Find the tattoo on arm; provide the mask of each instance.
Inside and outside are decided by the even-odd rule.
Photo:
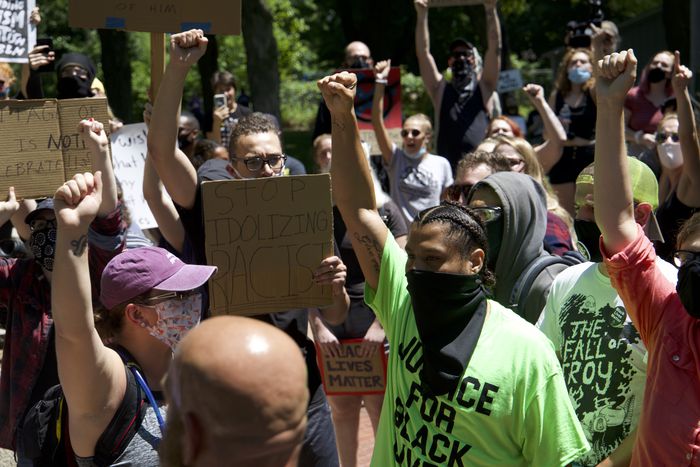
[[[76,240],[71,241],[72,253],[76,256],[81,256],[85,251],[87,247],[87,235],[83,235]]]
[[[354,236],[357,241],[362,244],[366,251],[372,263],[372,267],[376,273],[380,273],[380,268],[382,252],[382,248],[376,240],[367,235],[361,235],[355,232]]]

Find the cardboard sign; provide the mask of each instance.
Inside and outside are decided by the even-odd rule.
[[[28,52],[36,41],[36,26],[30,23],[29,18],[32,10],[35,6],[35,0],[0,0],[0,61],[20,63],[28,63]]]
[[[326,395],[356,395],[379,394],[384,393],[386,386],[386,374],[387,362],[382,344],[376,344],[378,348],[371,359],[364,356],[363,339],[340,340],[340,357],[331,356],[323,351],[317,343],[317,358]]]
[[[106,98],[83,98],[85,99],[10,100],[0,101],[0,193],[7,193],[9,186],[14,186],[18,198],[35,198],[53,195],[58,187],[77,173],[91,171],[91,155],[77,130],[79,121],[86,118],[93,118],[104,123],[108,134],[109,122]]]
[[[200,29],[209,34],[227,34],[238,35],[241,31],[241,0],[157,0],[153,1],[133,0],[128,1],[116,0],[100,0],[98,8],[93,0],[69,0],[69,23],[71,27],[93,29],[120,29],[145,32],[176,33],[195,28]]]
[[[206,241],[207,264],[218,266],[218,272],[210,281],[210,306],[213,314],[253,315],[299,308],[331,305],[331,287],[314,285],[313,272],[324,259],[333,255],[332,233],[333,223],[329,174],[318,175],[286,176],[258,179],[203,182],[202,187]]]
[[[522,73],[517,69],[511,69],[509,70],[504,70],[499,73],[499,78],[497,86],[497,93],[504,93],[516,90],[520,90],[523,86]]]
[[[130,211],[132,220],[136,222],[141,229],[147,229],[159,227],[144,197],[142,187],[144,175],[144,168],[147,152],[147,139],[148,129],[144,122],[139,124],[125,125],[117,132],[111,135],[112,158],[115,175],[121,185],[123,193],[123,199]]]
[[[428,0],[428,7],[442,7],[455,6],[476,5],[483,4],[483,0]]]
[[[371,69],[352,69],[347,71],[356,74],[358,80],[357,84],[355,100],[355,111],[357,118],[359,130],[373,130],[371,119],[371,115],[375,83],[374,71]],[[400,67],[392,67],[387,78],[388,83],[385,87],[384,106],[384,123],[387,128],[402,128],[401,100]]]

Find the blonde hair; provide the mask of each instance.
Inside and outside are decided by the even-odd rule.
[[[556,89],[564,96],[568,95],[572,88],[568,75],[569,64],[571,60],[576,53],[582,53],[587,56],[592,67],[593,65],[593,58],[590,50],[585,48],[572,48],[567,51],[561,60],[556,81]],[[583,90],[588,91],[595,87],[595,79],[591,73],[591,77],[583,85]]]
[[[672,112],[664,115],[657,125],[657,132],[662,130],[663,125],[669,121],[671,120],[675,120],[679,122],[680,124],[679,119],[677,113],[672,113]]]
[[[7,86],[11,85],[15,82],[16,78],[13,70],[9,64],[4,62],[0,62],[0,73],[6,75],[8,79]]]
[[[432,124],[430,118],[426,115],[422,113],[418,113],[410,116],[404,122],[404,124],[410,120],[418,121],[419,123],[423,125],[424,130],[427,135],[431,136],[433,131]]]
[[[677,235],[676,240],[676,248],[680,249],[682,244],[686,242],[690,236],[692,236],[700,232],[700,212],[694,214],[687,220],[683,223]]]

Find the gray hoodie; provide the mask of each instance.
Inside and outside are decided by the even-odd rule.
[[[510,298],[514,286],[529,264],[541,256],[550,256],[543,247],[547,221],[546,197],[543,187],[529,175],[512,172],[498,172],[484,179],[475,186],[474,193],[479,186],[486,185],[493,189],[501,201],[503,221],[503,236],[495,268],[496,284],[494,290],[495,300],[507,307],[511,307]],[[544,307],[551,283],[558,273],[567,267],[563,264],[555,264],[545,269],[536,279],[526,298],[524,310],[518,310],[519,314],[531,323],[535,323]]]

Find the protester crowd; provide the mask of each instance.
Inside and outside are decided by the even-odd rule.
[[[587,44],[565,49],[551,91],[534,82],[522,88],[542,123],[541,140],[532,137],[512,98],[497,93],[502,44],[497,0],[484,0],[487,47],[482,53],[461,36],[451,41],[447,63],[438,65],[431,54],[427,0],[416,0],[415,48],[423,84],[432,101],[435,119],[423,114],[405,115],[398,144],[386,128],[383,101],[392,62],[374,59],[365,43],[351,42],[346,49],[341,71],[318,80],[321,99],[313,139],[314,173],[331,173],[334,251],[312,270],[313,283],[331,287],[330,305],[242,317],[211,317],[208,283],[218,272],[205,251],[203,181],[302,176],[307,168],[283,149],[281,126],[273,115],[256,112],[237,100],[237,79],[225,70],[214,74],[211,86],[226,99],[212,112],[213,130],[206,134],[198,117],[181,107],[186,76],[207,50],[208,40],[200,29],[171,35],[169,60],[153,102],[143,109],[148,138],[142,190],[159,228],[143,232],[131,218],[112,164],[106,127],[117,132],[122,122],[87,119],[74,123],[91,157],[91,171],[74,175],[46,199],[19,199],[12,186],[0,206],[0,319],[5,331],[0,384],[0,447],[14,451],[18,465],[115,465],[356,466],[360,409],[367,410],[375,436],[372,465],[567,466],[700,466],[700,213],[700,141],[689,90],[694,76],[676,52],[658,51],[642,69],[632,49],[618,51],[621,39],[614,24],[591,25]],[[0,62],[0,98],[44,98],[39,67],[55,61],[58,99],[104,96],[93,61],[80,52],[56,56],[40,46],[31,51],[19,83],[9,65]],[[384,354],[387,362],[385,394],[325,395],[317,353],[334,356],[345,339],[360,339],[365,357]],[[373,72],[375,84],[371,119],[376,149],[361,137],[354,106],[358,69]]]

